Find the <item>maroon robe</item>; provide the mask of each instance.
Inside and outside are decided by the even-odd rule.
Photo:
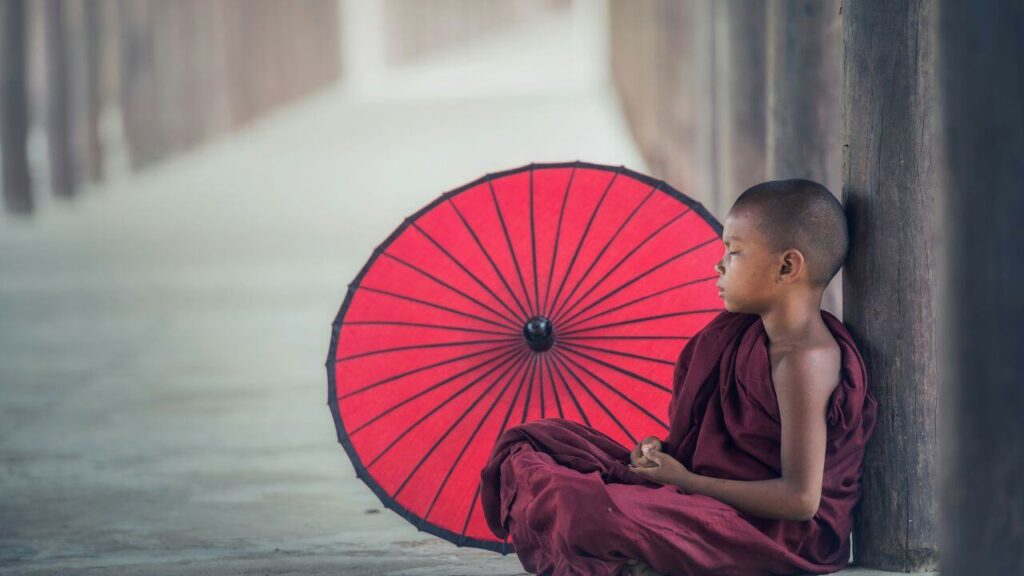
[[[640,476],[628,468],[630,450],[600,431],[562,418],[543,418],[509,428],[498,438],[481,473],[481,501],[490,530],[501,539],[509,534],[524,569],[540,574],[628,575],[627,559],[640,559],[665,575],[757,575],[835,572],[848,564],[853,509],[859,498],[863,450],[874,426],[877,403],[868,388],[862,358],[844,324],[824,309],[820,314],[842,350],[841,381],[828,402],[827,439],[821,502],[815,517],[806,521],[767,519],[750,515],[709,496],[696,494]],[[781,476],[780,419],[763,323],[759,316],[723,311],[686,344],[675,363],[673,395],[669,404],[669,431],[662,448],[696,474],[739,480],[763,480]]]

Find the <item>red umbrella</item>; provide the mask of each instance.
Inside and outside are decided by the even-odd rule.
[[[579,162],[532,164],[486,176],[448,192],[408,218],[374,252],[350,286],[334,322],[327,368],[330,406],[340,441],[361,477],[385,504],[421,529],[462,545],[510,553],[513,544],[494,538],[478,504],[480,472],[498,435],[511,426],[541,418],[562,417],[594,427],[630,448],[647,435],[665,436],[674,362],[686,341],[723,309],[715,287],[715,264],[722,254],[721,226],[702,205],[663,182],[628,169]]]

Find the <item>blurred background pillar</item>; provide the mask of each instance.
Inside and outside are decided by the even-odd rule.
[[[632,133],[647,164],[647,170],[705,205],[721,221],[737,197],[747,188],[767,179],[767,4],[751,0],[655,0],[641,3],[613,0],[610,5],[610,63],[614,84]]]
[[[611,0],[609,8],[609,62],[614,87],[630,130],[646,163],[648,172],[711,208],[717,193],[716,99],[714,90],[715,68],[715,4],[702,0],[655,0],[639,3],[626,0]]]
[[[714,95],[716,103],[717,191],[711,208],[718,218],[723,220],[737,197],[748,188],[767,179],[767,127],[766,44],[767,3],[760,0],[723,0],[713,2],[715,34],[714,59],[715,72]]]
[[[156,0],[121,0],[116,4],[119,27],[118,53],[121,109],[131,168],[139,169],[251,123],[284,104],[309,95],[338,81],[341,65],[339,6],[337,0],[301,0],[285,3],[274,0],[183,0],[168,3]]]
[[[21,0],[5,0],[0,3],[0,149],[2,161],[0,165],[3,175],[2,184],[5,208],[12,213],[25,214],[31,213],[34,208],[32,182],[28,163],[27,146],[29,115],[27,96],[26,36],[27,20],[25,2]]]
[[[1024,574],[1024,452],[1020,444],[1024,436],[1024,330],[1024,302],[1021,297],[1024,276],[1019,258],[1024,251],[1024,237],[1020,220],[1024,213],[1024,73],[1020,64],[1024,48],[1024,6],[1019,2],[965,2],[945,0],[939,3],[940,17],[942,110],[948,171],[943,218],[947,255],[941,277],[944,316],[942,386],[942,575],[951,576],[982,574]]]
[[[841,56],[840,52],[841,32],[840,0],[771,0],[768,7],[767,44],[767,90],[768,94],[766,179],[806,178],[824,184],[837,198],[841,198]],[[842,320],[842,269],[827,286],[822,299],[822,307]]]
[[[937,476],[937,377],[935,287],[934,207],[940,172],[936,127],[938,111],[934,78],[936,3],[901,0],[860,0],[843,4],[843,132],[844,148],[843,195],[851,226],[851,250],[843,281],[844,320],[858,342],[879,407],[875,433],[864,454],[863,495],[855,521],[855,561],[862,566],[903,572],[936,570],[938,557]]]
[[[77,181],[72,144],[74,133],[71,115],[72,88],[74,84],[69,79],[69,60],[66,18],[67,6],[63,0],[43,0],[43,21],[46,61],[46,111],[47,141],[49,152],[51,189],[56,196],[69,197],[76,193]]]

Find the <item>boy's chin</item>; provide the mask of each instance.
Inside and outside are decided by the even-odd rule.
[[[737,313],[743,313],[741,307],[732,302],[728,299],[723,299],[723,305],[724,309],[730,312]]]

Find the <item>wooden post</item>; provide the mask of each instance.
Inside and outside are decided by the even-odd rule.
[[[102,35],[110,31],[102,29],[102,6],[99,0],[84,0],[83,5],[83,76],[84,93],[82,93],[84,154],[83,169],[86,178],[91,182],[98,182],[104,179],[104,156],[103,145],[100,133],[100,116],[102,108],[101,82],[103,76],[101,44]]]
[[[119,26],[120,100],[123,119],[123,125],[130,167],[137,170],[159,159],[164,149],[159,120],[159,102],[154,40],[152,36],[153,24],[153,4],[148,1],[119,0],[117,5]]]
[[[609,62],[612,78],[632,135],[652,175],[665,180],[711,209],[715,200],[717,171],[715,138],[714,47],[714,24],[715,4],[699,0],[661,0],[639,3],[615,0],[609,4],[610,22]]]
[[[29,119],[27,100],[26,59],[27,53],[25,31],[28,24],[23,0],[6,0],[0,3],[0,93],[0,149],[3,177],[2,185],[5,207],[11,213],[27,214],[34,210],[32,183],[26,151]]]
[[[767,135],[767,179],[806,178],[822,183],[837,196],[841,196],[841,62],[840,57],[841,25],[839,0],[772,0],[769,4],[767,41],[768,45],[767,72],[768,112]],[[822,308],[842,319],[842,271],[840,271],[825,290],[822,301]]]
[[[943,261],[941,308],[945,313],[940,350],[947,363],[942,368],[942,471],[940,484],[942,508],[942,575],[949,576],[984,574],[1024,574],[1024,416],[1024,353],[1024,308],[1021,297],[1024,272],[1019,264],[1024,242],[1020,219],[1024,216],[1024,111],[1024,94],[1020,58],[1024,50],[1024,12],[1019,2],[966,2],[943,0],[940,4],[940,79],[948,176],[942,218],[947,257]]]
[[[69,197],[75,193],[77,185],[74,156],[72,146],[73,126],[70,113],[71,90],[72,84],[69,80],[68,57],[64,17],[64,5],[62,0],[45,0],[43,7],[44,29],[46,53],[46,92],[47,108],[46,121],[50,166],[51,188],[56,196]]]
[[[874,436],[866,449],[862,482],[863,494],[855,520],[854,554],[861,566],[905,572],[937,569],[938,524],[936,498],[937,468],[937,370],[935,311],[933,299],[935,265],[933,213],[941,166],[937,158],[936,130],[937,104],[933,78],[935,46],[935,4],[905,0],[859,0],[843,3],[843,134],[844,144],[843,195],[851,226],[851,250],[843,281],[844,320],[855,337],[866,364],[869,383],[880,405]],[[983,474],[978,469],[965,474]]]
[[[99,3],[95,0],[61,0],[62,24],[60,30],[64,51],[65,101],[68,129],[68,150],[72,157],[75,187],[87,182],[99,182],[102,177],[103,158],[99,130],[100,111],[99,92],[100,71],[99,66]]]
[[[767,103],[765,79],[766,63],[765,57],[767,13],[766,4],[759,0],[726,0],[713,2],[715,41],[713,55],[715,70],[714,93],[716,114],[718,187],[712,210],[722,220],[735,200],[744,190],[766,179],[766,125]]]
[[[661,144],[665,129],[660,125],[658,117],[658,91],[665,88],[659,80],[661,59],[658,41],[661,37],[659,23],[662,1],[635,3],[618,0],[610,3],[611,44],[610,63],[614,80],[631,133],[651,173],[662,176],[665,165],[665,150]]]
[[[714,78],[714,33],[713,20],[714,6],[704,1],[686,0],[673,0],[667,3],[660,20],[664,33],[664,65],[660,71],[664,87],[659,99],[663,110],[659,123],[664,134],[665,166],[664,178],[682,191],[711,208],[717,188],[717,149],[714,138],[716,101],[712,90]]]

